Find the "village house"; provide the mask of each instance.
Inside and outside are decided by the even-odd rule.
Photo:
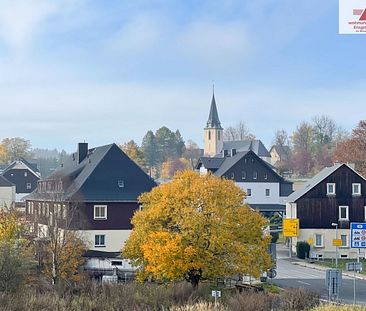
[[[5,209],[13,208],[15,205],[15,188],[16,188],[14,184],[8,181],[4,176],[0,175],[0,210]]]
[[[312,256],[320,258],[335,258],[336,246],[333,246],[333,239],[340,239],[342,244],[339,248],[339,258],[357,258],[357,249],[350,248],[350,223],[355,222],[366,222],[366,179],[347,164],[335,164],[334,166],[325,168],[310,180],[301,188],[297,190],[288,197],[286,205],[286,218],[299,218],[299,236],[293,238],[293,250],[294,252],[297,241],[306,241],[312,244],[311,248]],[[365,255],[364,251],[360,252]]]
[[[77,231],[89,245],[89,249],[86,254],[87,260],[86,269],[96,276],[111,272],[114,267],[125,271],[132,270],[127,261],[121,258],[120,252],[132,229],[131,219],[135,211],[139,209],[138,197],[143,193],[149,191],[157,184],[115,144],[107,145],[89,149],[87,143],[79,143],[77,151],[50,176],[39,181],[37,189],[30,195],[26,197],[26,216],[34,225],[33,230],[39,237],[47,238],[47,233],[49,226],[57,222],[60,228]]]

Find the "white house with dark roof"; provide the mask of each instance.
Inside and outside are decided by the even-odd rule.
[[[237,152],[233,148],[231,152],[220,157],[201,157],[197,163],[196,168],[202,175],[211,172],[217,176],[233,180],[241,188],[245,191],[247,196],[245,200],[251,207],[265,214],[280,213],[284,213],[285,209],[285,200],[292,192],[292,182],[287,181],[274,170],[269,163],[260,158],[254,151]]]

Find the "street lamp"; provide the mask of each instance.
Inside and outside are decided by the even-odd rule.
[[[334,226],[335,228],[335,238],[337,241],[338,237],[338,223],[333,223],[331,224],[333,228]],[[338,268],[338,247],[336,244],[336,268]]]

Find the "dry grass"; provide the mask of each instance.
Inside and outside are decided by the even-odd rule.
[[[316,308],[312,309],[312,311],[366,311],[366,307],[364,306],[356,306],[352,305],[344,306],[326,305],[324,306],[320,306]]]
[[[216,307],[213,303],[203,302],[199,302],[191,305],[179,306],[174,306],[169,310],[172,311],[229,311],[229,309],[223,305],[222,304],[218,304]]]

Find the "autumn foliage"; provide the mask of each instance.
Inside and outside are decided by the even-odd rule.
[[[141,211],[136,212],[132,220],[134,228],[123,249],[123,256],[130,259],[134,265],[139,267],[139,279],[145,279],[150,277],[156,280],[165,281],[184,279],[196,286],[201,279],[230,276],[240,274],[245,274],[258,277],[262,271],[269,268],[271,259],[267,252],[267,248],[270,238],[262,233],[267,222],[260,214],[254,211],[247,205],[243,204],[244,194],[232,181],[221,179],[210,174],[203,176],[191,171],[184,171],[177,174],[170,183],[163,184],[140,197],[140,201],[143,207]]]

